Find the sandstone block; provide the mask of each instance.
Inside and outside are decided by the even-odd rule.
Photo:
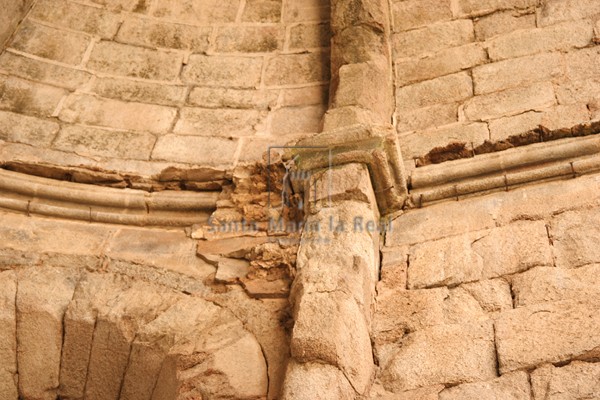
[[[15,49],[41,57],[68,64],[77,65],[83,60],[83,56],[90,42],[90,38],[86,35],[63,31],[25,21],[20,27],[10,46]]]
[[[404,391],[400,393],[393,393],[386,390],[376,382],[375,382],[370,393],[371,399],[382,400],[438,400],[438,394],[444,389],[444,385],[435,385],[408,391]]]
[[[217,0],[191,0],[183,2],[176,0],[159,0],[154,8],[153,15],[156,17],[198,25],[205,24],[229,22],[234,22],[239,8],[240,0],[236,0],[225,2]]]
[[[176,109],[168,107],[139,103],[131,103],[82,94],[73,94],[67,98],[59,115],[59,119],[66,122],[96,125],[119,129],[139,131],[147,131],[153,133],[163,133],[169,130],[176,116]]]
[[[409,1],[394,2],[392,6],[393,19],[394,23],[394,31],[399,32],[432,24],[436,22],[452,19],[451,1],[447,0],[440,1],[430,0],[421,1],[419,0],[407,0]]]
[[[152,159],[158,160],[173,161],[188,163],[203,164],[213,166],[222,165],[232,165],[234,156],[236,152],[238,144],[238,139],[228,139],[224,138],[181,135],[168,134],[160,137],[157,142],[152,154]]]
[[[417,245],[411,248],[410,257],[410,265],[408,271],[408,282],[409,288],[419,288],[443,285],[454,285],[459,283],[477,281],[481,279],[493,278],[508,274],[524,271],[535,266],[549,266],[553,264],[551,250],[544,222],[517,223],[488,231],[457,236]],[[437,248],[434,252],[433,245]]]
[[[284,89],[282,95],[282,106],[299,106],[306,105],[327,104],[329,97],[329,85],[318,85],[316,86],[311,86],[299,88],[288,89]]]
[[[534,7],[538,4],[536,0],[458,0],[458,16],[467,16],[471,17],[491,14],[497,11],[515,9],[525,9],[530,7]]]
[[[92,0],[93,3],[104,6],[110,10],[116,12],[125,11],[129,11],[137,13],[147,13],[149,5],[145,1],[143,2],[136,0]]]
[[[465,123],[457,123],[438,128],[421,131],[402,136],[399,138],[403,158],[408,159],[415,158],[426,155],[428,152],[437,147],[444,147],[453,143],[466,143],[469,148],[481,144],[490,137],[487,125],[483,123],[463,124]]]
[[[418,109],[423,107],[463,100],[467,99],[473,95],[473,87],[471,78],[467,72],[461,72],[453,75],[444,76],[439,78],[402,87],[396,90],[396,104],[399,111]]]
[[[247,22],[279,22],[281,18],[282,6],[282,0],[247,0],[245,8],[242,17],[242,21]],[[290,5],[292,8],[294,5]]]
[[[148,160],[156,139],[153,135],[145,133],[141,133],[113,131],[90,127],[78,126],[73,125],[71,126],[64,126],[59,133],[53,145],[55,148],[67,151],[73,151],[80,154],[97,155],[108,157],[112,157]]]
[[[6,41],[11,37],[19,23],[29,10],[34,1],[28,0],[19,0],[17,1],[3,3],[3,12],[0,18],[0,42],[3,48]]]
[[[334,35],[332,39],[331,60],[331,70],[336,71],[343,65],[373,62],[378,62],[387,69],[387,55],[390,51],[387,47],[387,41],[383,38],[378,30],[374,29],[367,25],[353,25]]]
[[[185,100],[187,89],[183,86],[179,86],[144,82],[118,78],[107,78],[97,77],[93,82],[91,91],[103,97],[119,99],[126,101],[149,103],[161,105],[179,105]]]
[[[578,299],[583,300],[596,296],[600,294],[600,278],[597,276],[600,269],[596,264],[586,266],[574,269],[568,269],[549,267],[541,267],[535,268],[513,277],[512,282],[512,289],[515,295],[515,305],[520,307],[533,305],[542,303],[566,300],[574,300]]]
[[[293,54],[275,56],[267,61],[265,76],[265,83],[269,86],[276,86],[328,81],[330,74],[327,60],[328,55],[324,53],[317,53]]]
[[[600,79],[590,78],[580,80],[567,82],[559,84],[556,88],[556,94],[559,104],[572,104],[577,103],[590,104],[600,97],[597,93],[600,93]]]
[[[102,8],[88,6],[63,0],[44,0],[36,3],[28,17],[54,25],[73,30],[80,31],[107,39],[112,38],[116,33],[119,27],[120,18],[118,14],[113,13]]]
[[[395,249],[389,249],[383,248],[381,251],[381,260],[380,273],[381,277],[380,282],[378,285],[393,289],[406,288],[406,279],[408,255],[408,248],[403,246]]]
[[[262,58],[254,57],[218,56],[191,55],[187,65],[183,68],[182,78],[184,82],[210,86],[221,86],[226,87],[249,88],[256,87],[259,83],[261,78],[262,62]]]
[[[32,82],[22,79],[10,76],[6,76],[0,75],[0,109],[10,110],[17,113],[32,114],[47,117],[51,116],[62,98],[67,94],[66,90],[42,84]]]
[[[362,25],[376,27],[380,28],[382,31],[387,30],[385,21],[389,21],[389,12],[388,3],[383,0],[363,1],[341,0],[332,5],[331,15],[332,27],[335,32],[340,32],[350,27]]]
[[[418,331],[407,336],[396,345],[395,352],[388,360],[380,360],[382,367],[382,374],[380,378],[385,388],[394,392],[398,392],[436,384],[457,384],[496,378],[494,342],[494,334],[491,321],[461,325],[442,325]]]
[[[207,109],[186,107],[181,110],[180,117],[175,125],[174,132],[179,134],[229,136],[242,136],[251,135],[260,129],[260,125],[263,115],[256,110]]]
[[[481,44],[477,43],[472,43],[462,46],[442,50],[429,56],[423,58],[397,62],[395,67],[396,75],[396,85],[401,86],[411,83],[439,77],[451,74],[485,63],[487,59],[487,55]]]
[[[401,33],[397,33],[393,35],[392,41],[395,58],[418,56],[438,51],[447,48],[460,46],[472,42],[474,38],[473,22],[467,19],[448,22],[444,22],[427,26],[422,28]]]
[[[510,11],[506,11],[502,12],[497,12],[478,19],[474,22],[475,34],[478,40],[484,41],[499,35],[505,34],[519,30],[536,28],[536,15],[533,13],[524,15],[518,12]]]
[[[23,143],[41,147],[49,146],[59,129],[59,125],[54,122],[9,112],[0,111],[0,139],[7,141]]]
[[[557,368],[551,365],[544,366],[535,370],[531,374],[531,378],[533,390],[533,400],[539,400],[543,399],[552,400],[583,399],[588,398],[592,399],[598,396],[598,383],[600,379],[600,368],[597,363],[589,363],[578,361],[574,361],[563,367]]]
[[[16,299],[17,319],[17,350],[19,381],[19,394],[24,397],[46,400],[56,400],[59,384],[59,372],[61,359],[63,331],[63,320],[64,314],[73,296],[77,277],[73,272],[52,268],[34,268],[18,272],[19,285]]]
[[[363,394],[367,390],[374,369],[369,332],[366,319],[360,309],[351,296],[338,292],[332,293],[304,293],[295,306],[296,312],[294,328],[291,340],[291,351],[294,358],[301,362],[322,362],[339,368],[358,392]],[[330,318],[321,318],[324,312],[330,314]]]
[[[450,103],[448,104],[440,104],[408,111],[404,111],[398,115],[397,128],[398,133],[400,133],[415,130],[420,130],[430,128],[435,128],[444,125],[452,124],[458,121],[458,103]]]
[[[584,0],[550,0],[543,3],[539,17],[539,22],[540,26],[552,25],[558,22],[572,20],[580,20],[600,13],[600,4],[593,2],[588,2]]]
[[[209,43],[209,38],[212,28],[208,27],[202,27],[164,22],[134,17],[128,17],[123,23],[117,36],[117,41],[141,46],[171,48],[185,50],[189,50],[200,53],[207,50]]]
[[[554,243],[557,266],[564,268],[573,268],[588,264],[600,262],[600,249],[594,244],[598,242],[600,235],[600,230],[597,223],[600,213],[600,209],[594,209],[571,212],[562,214],[552,221],[551,228]]]
[[[600,328],[600,318],[595,311],[599,300],[598,296],[581,301],[565,301],[520,308],[502,313],[496,321],[496,341],[501,374],[519,369],[531,368],[544,363],[557,363],[566,361],[576,358],[584,358],[589,354],[594,357],[600,344],[600,338],[596,333]]]
[[[350,400],[355,398],[356,394],[354,390],[342,372],[335,367],[327,364],[317,363],[303,363],[291,362],[288,366],[283,390],[282,399],[287,400]]]
[[[561,62],[561,56],[557,53],[545,53],[540,55],[512,59],[485,65],[473,69],[473,78],[474,90],[476,95],[495,92],[511,88],[526,86],[541,81],[550,81],[562,76],[563,72]]]
[[[499,398],[509,400],[530,400],[530,387],[527,373],[519,370],[519,372],[509,373],[491,381],[485,382],[468,383],[446,389],[440,392],[439,397],[440,400],[494,400]]]
[[[375,123],[380,119],[369,110],[366,110],[362,108],[350,106],[351,107],[345,107],[330,109],[325,113],[323,120],[323,127],[322,131],[326,132],[332,130],[342,127],[360,124],[366,125]]]
[[[205,87],[194,87],[190,93],[188,99],[189,104],[201,107],[212,108],[252,109],[266,110],[275,106],[278,98],[278,92],[261,90],[245,89],[213,88]]]
[[[224,53],[232,52],[255,53],[268,53],[282,48],[282,38],[284,35],[278,26],[256,26],[250,27],[230,26],[228,27],[222,27],[217,30],[216,43],[216,51]]]
[[[0,273],[0,379],[0,397],[9,400],[14,400],[18,399],[18,389],[17,384],[18,380],[17,369],[17,342],[16,319],[16,310],[15,306],[17,290],[17,285],[16,274],[12,271],[4,271]]]
[[[483,310],[489,313],[495,312],[499,312],[512,309],[513,305],[513,301],[511,291],[511,287],[508,282],[502,279],[492,279],[464,284],[460,286],[469,293],[474,298],[475,298]]]
[[[568,76],[570,81],[578,81],[597,78],[600,73],[600,66],[598,66],[598,62],[600,59],[600,50],[596,47],[592,47],[576,51],[570,52],[565,56],[566,62],[566,75]]]
[[[328,23],[302,23],[291,28],[290,32],[289,49],[307,49],[314,48],[329,47],[332,34]]]
[[[323,116],[327,108],[322,105],[312,105],[314,106],[294,107],[287,107],[281,108],[274,112],[271,127],[271,134],[279,136],[300,133],[312,133],[319,132],[321,129]]]
[[[489,55],[492,60],[500,60],[551,51],[565,51],[575,48],[581,48],[587,46],[591,41],[593,37],[593,28],[590,22],[586,21],[578,21],[574,22],[569,22],[544,28],[539,28],[528,30],[519,30],[496,38],[488,41],[488,51]]]
[[[159,50],[154,50],[112,42],[103,41],[95,45],[93,49],[89,60],[87,63],[87,68],[100,72],[118,75],[157,80],[173,80],[178,76],[182,63],[182,55],[178,53]]]
[[[5,52],[0,55],[0,70],[12,75],[26,79],[50,84],[68,89],[73,90],[83,85],[90,80],[91,75],[86,72],[27,58],[10,52]]]
[[[555,105],[556,101],[552,84],[548,82],[536,83],[530,86],[508,89],[504,91],[475,97],[467,102],[464,110],[467,118],[472,121],[483,121],[517,114],[531,110],[540,110]]]

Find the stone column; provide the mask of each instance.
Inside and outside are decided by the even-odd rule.
[[[354,399],[368,394],[374,373],[374,365],[370,337],[371,316],[375,285],[378,274],[379,252],[379,234],[377,230],[379,216],[368,170],[365,165],[355,163],[316,172],[311,178],[311,186],[317,189],[307,196],[308,212],[297,260],[297,275],[292,287],[291,297],[295,322],[291,342],[292,361],[289,365],[284,386],[283,399],[305,400],[328,399]]]

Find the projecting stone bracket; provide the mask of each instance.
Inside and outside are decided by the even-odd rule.
[[[408,193],[406,180],[398,142],[392,126],[371,126],[359,124],[324,132],[308,138],[302,139],[289,148],[285,157],[295,162],[295,168],[304,171],[308,171],[352,163],[362,163],[368,166],[379,210],[382,215],[390,214],[401,209],[406,201]]]

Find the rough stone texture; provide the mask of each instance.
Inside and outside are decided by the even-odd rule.
[[[243,88],[250,88],[255,86],[259,83],[261,74],[262,62],[262,58],[225,56],[216,56],[192,55],[189,60],[183,71],[182,77],[184,81],[205,85],[212,85]]]
[[[596,363],[589,363],[577,361],[573,361],[568,365],[558,368],[551,365],[545,365],[537,369],[531,373],[531,378],[533,397],[534,400],[546,399],[551,400],[584,399],[588,398],[591,399],[597,398],[600,388],[600,366]]]
[[[174,129],[174,133],[194,135],[233,137],[251,135],[259,129],[260,115],[259,111],[251,110],[211,109],[193,108],[183,108]]]
[[[36,118],[16,113],[0,111],[0,139],[12,142],[16,142],[34,145],[43,144],[50,145],[59,129],[59,125],[55,122]]]
[[[178,24],[159,22],[159,21],[130,17],[125,20],[118,33],[117,40],[126,43],[143,46],[190,50],[197,52],[204,52],[208,49],[209,43],[210,27],[200,27]]]
[[[465,100],[473,95],[473,87],[471,77],[466,73],[459,73],[454,75],[450,75],[432,80],[404,87],[396,91],[396,103],[399,110],[408,110],[432,105],[442,103],[446,103],[454,101]]]
[[[456,384],[481,380],[487,380],[496,378],[494,340],[492,322],[486,322],[461,325],[444,325],[418,331],[405,337],[390,350],[389,356],[380,361],[383,370],[380,378],[386,389],[398,392],[435,384]],[[416,364],[413,360],[420,360]]]
[[[409,57],[422,55],[447,48],[459,46],[474,41],[473,21],[466,19],[444,23],[435,24],[419,29],[393,35],[393,46],[394,52],[397,57]]]
[[[416,158],[426,154],[434,148],[439,147],[443,147],[448,143],[467,143],[469,148],[476,147],[489,138],[488,126],[483,123],[475,123],[469,124],[457,123],[433,129],[429,129],[422,131],[401,136],[402,139],[401,144],[402,154],[405,159]]]
[[[21,79],[16,77],[0,75],[0,109],[10,110],[17,113],[38,115],[45,117],[51,117],[62,98],[66,95],[66,90]]]
[[[12,271],[0,272],[0,361],[0,398],[13,400],[18,398],[17,353],[16,309],[15,305],[17,290],[17,285],[16,274]]]
[[[594,296],[583,301],[570,300],[519,308],[502,314],[496,322],[495,328],[498,352],[500,373],[504,373],[519,369],[529,368],[548,362],[557,363],[579,358],[596,357],[600,343],[600,338],[597,334],[600,324],[599,316],[594,311],[598,303],[598,297]]]
[[[439,395],[439,400],[489,400],[500,399],[513,400],[530,400],[530,387],[527,373],[521,371],[512,373],[505,374],[494,380],[487,382],[467,383],[441,391]]]
[[[204,164],[213,166],[222,165],[233,165],[233,158],[238,147],[238,140],[197,136],[177,135],[166,135],[160,137],[157,142],[152,153],[152,158],[156,160],[172,160],[187,163],[195,163],[201,158]]]
[[[26,14],[33,2],[30,0],[26,0],[12,1],[8,0],[2,2],[3,12],[0,18],[0,40],[0,49],[4,48],[5,43],[13,33],[18,24]]]
[[[342,372],[338,369],[330,365],[319,363],[297,363],[291,362],[286,375],[286,384],[283,391],[282,399],[289,400],[349,400],[355,398],[355,393],[352,387]],[[307,388],[311,389],[307,394]]]
[[[555,242],[555,250],[557,266],[565,268],[573,268],[588,264],[600,262],[600,252],[597,246],[595,246],[600,235],[600,231],[597,224],[593,223],[597,220],[600,211],[597,208],[592,210],[568,213],[559,216],[552,222],[552,232]]]

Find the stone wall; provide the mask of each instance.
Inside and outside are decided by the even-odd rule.
[[[0,153],[29,162],[41,159],[59,165],[92,165],[96,168],[135,172],[144,176],[174,164],[191,164],[231,169],[236,163],[259,161],[269,146],[282,145],[301,134],[319,132],[327,100],[329,73],[329,5],[317,0],[299,2],[284,0],[186,1],[102,0],[82,1],[60,0],[38,0],[0,57]],[[17,23],[19,15],[5,14]],[[14,29],[15,24],[3,25]]]
[[[401,140],[404,159],[411,160],[426,154],[435,147],[443,147],[452,143],[466,143],[468,151],[488,140],[495,142],[529,131],[541,125],[549,129],[569,128],[577,124],[600,118],[598,102],[599,52],[598,44],[600,4],[594,1],[564,0],[413,0],[399,1],[393,0],[393,49],[395,61],[397,130]]]
[[[2,10],[2,15],[0,15],[0,51],[4,49],[5,44],[14,32],[17,26],[25,16],[33,3],[33,0],[3,0],[0,3],[0,7]]]

